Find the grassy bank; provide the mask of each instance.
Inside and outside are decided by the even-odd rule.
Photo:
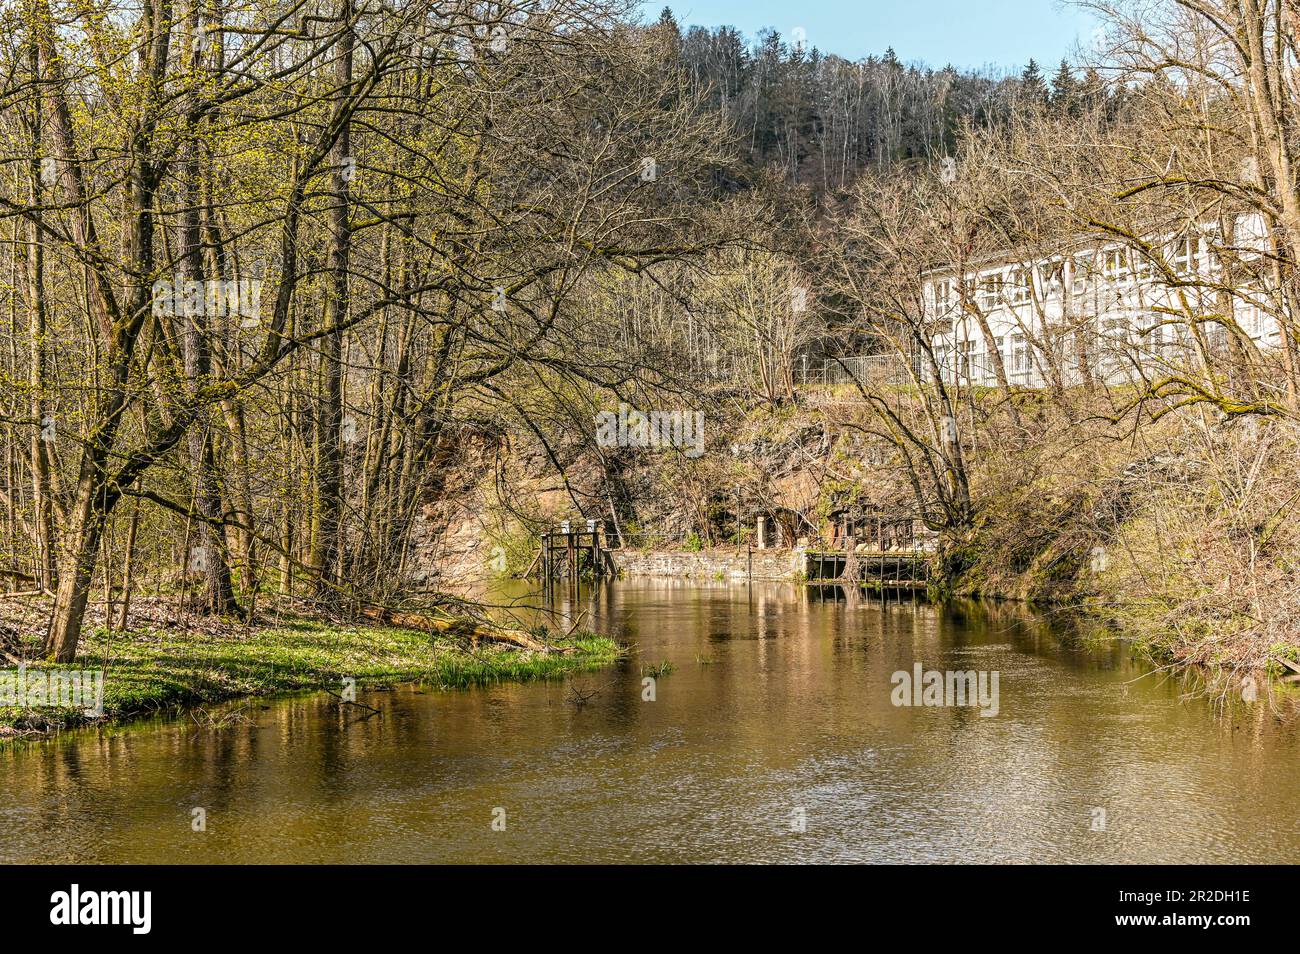
[[[243,697],[307,690],[341,690],[345,678],[355,679],[358,687],[417,682],[444,690],[502,682],[553,678],[604,666],[624,652],[612,639],[581,631],[561,644],[571,651],[545,654],[485,643],[474,649],[462,641],[406,629],[342,625],[295,618],[265,628],[153,629],[114,635],[110,643],[101,631],[86,639],[79,664],[65,668],[31,664],[28,671],[50,668],[99,670],[108,658],[104,687],[104,720],[117,721]],[[0,705],[0,743],[39,736],[95,721],[78,710],[45,707],[24,709]]]
[[[951,583],[955,593],[1009,597],[1083,610],[1143,653],[1165,663],[1209,667],[1232,672],[1287,671],[1284,661],[1300,660],[1300,588],[1296,584],[1300,555],[1300,525],[1294,519],[1300,439],[1291,425],[1250,419],[1219,420],[1197,412],[1163,419],[1139,445],[1105,440],[1053,445],[1038,454],[1050,464],[1027,465],[1028,452],[981,459],[977,472],[978,518],[961,555],[964,571]]]

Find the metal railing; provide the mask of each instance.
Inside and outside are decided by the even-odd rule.
[[[1087,377],[1111,384],[1131,383],[1139,367],[1148,373],[1197,367],[1204,359],[1192,341],[1185,339],[1136,340],[1134,334],[1114,333],[1093,340],[1083,360],[1072,351],[1057,356],[1056,371],[1065,387],[1083,383]],[[860,355],[796,364],[795,377],[797,384],[831,386],[858,383],[865,387],[905,386],[932,378],[931,367],[894,355]],[[996,360],[986,352],[954,353],[950,351],[938,355],[942,378],[946,383],[980,387],[997,387],[1000,383]],[[1032,388],[1046,387],[1045,358],[1036,349],[1026,348],[1002,355],[1002,370],[1010,387]],[[1226,358],[1229,353],[1225,335],[1210,336],[1208,354],[1214,358]]]
[[[825,385],[850,384],[856,381],[864,386],[900,386],[912,383],[913,375],[909,361],[897,355],[862,355],[823,359],[819,362],[803,361],[796,368],[796,379],[799,384]]]

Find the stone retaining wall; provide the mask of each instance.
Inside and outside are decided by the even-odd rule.
[[[740,550],[721,548],[701,551],[651,551],[629,550],[608,551],[621,575],[697,579],[739,579],[788,580],[805,571],[804,550],[798,549]]]

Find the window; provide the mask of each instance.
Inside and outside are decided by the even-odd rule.
[[[1013,374],[1019,377],[1026,376],[1029,370],[1029,358],[1026,340],[1023,334],[1016,333],[1011,336],[1011,362]]]
[[[1000,273],[994,273],[981,278],[977,290],[977,301],[980,309],[987,312],[997,307],[1001,293],[1003,279]]]
[[[1032,294],[1032,276],[1030,270],[1023,268],[1016,268],[1011,271],[1008,282],[1007,293],[1008,301],[1014,306],[1023,305],[1030,301]]]
[[[1102,266],[1103,274],[1112,281],[1122,281],[1128,276],[1127,257],[1123,248],[1112,248],[1104,251],[1102,257]]]
[[[1094,264],[1091,254],[1074,256],[1071,265],[1071,290],[1073,295],[1077,297],[1085,295],[1088,291],[1092,281]]]
[[[1063,286],[1064,261],[1055,261],[1039,265],[1038,270],[1038,277],[1040,289],[1045,297],[1056,294]]]
[[[1149,256],[1143,252],[1134,250],[1132,256],[1134,267],[1134,276],[1138,282],[1149,282],[1154,278],[1155,272],[1155,265]]]
[[[933,296],[936,313],[941,315],[948,311],[951,304],[952,294],[952,283],[950,279],[940,279],[933,282]]]
[[[1200,271],[1200,259],[1205,250],[1204,238],[1198,234],[1180,236],[1174,243],[1171,264],[1176,273],[1183,277],[1188,277]]]
[[[1109,317],[1103,319],[1101,324],[1103,337],[1109,340],[1113,346],[1118,347],[1126,343],[1129,339],[1129,323],[1127,319],[1122,317]]]
[[[974,351],[974,342],[967,340],[957,343],[958,360],[957,367],[958,374],[962,377],[969,377],[971,373],[971,362]]]
[[[935,358],[938,365],[941,379],[950,379],[950,371],[951,367],[950,360],[951,350],[945,345],[941,345],[935,349]]]
[[[1181,323],[1170,324],[1166,325],[1162,339],[1162,350],[1166,360],[1183,360],[1190,354],[1191,337],[1188,325]]]

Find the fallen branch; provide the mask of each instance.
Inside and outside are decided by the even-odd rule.
[[[21,665],[23,661],[17,654],[21,649],[17,631],[5,626],[0,626],[0,657],[12,665]]]
[[[569,693],[567,701],[576,708],[580,709],[599,693],[599,689],[586,689],[570,682],[569,689]]]
[[[480,641],[496,642],[543,653],[555,652],[559,653],[572,652],[570,647],[549,646],[521,630],[500,628],[465,618],[450,618],[371,605],[362,608],[361,615],[366,619],[383,624],[466,639],[476,648]]]
[[[543,552],[543,548],[539,548],[533,559],[526,570],[521,576],[523,578],[529,578],[541,557]]]
[[[382,716],[382,712],[377,708],[356,701],[343,698],[343,696],[325,687],[325,692],[335,698],[342,704],[351,705],[368,711],[373,714]]]
[[[587,615],[587,611],[584,610],[566,632],[563,638],[565,640],[569,639],[585,619]]]
[[[1274,656],[1274,660],[1290,670],[1294,673],[1300,674],[1300,665],[1290,660],[1280,656]]]

